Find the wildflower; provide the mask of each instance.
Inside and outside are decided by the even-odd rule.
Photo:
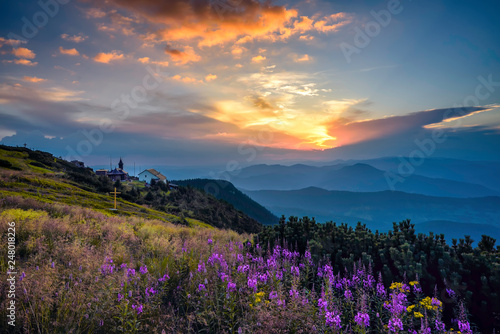
[[[283,278],[283,273],[280,269],[279,271],[277,271],[275,275],[277,280],[282,280]]]
[[[198,289],[200,292],[206,290],[206,289],[205,285],[200,283]]]
[[[286,301],[284,300],[278,300],[277,303],[278,306],[282,306],[285,307],[286,305]]]
[[[25,272],[22,272],[19,279],[20,283],[24,278],[25,276],[26,278],[26,276]]]
[[[451,298],[453,298],[456,294],[454,290],[450,289],[447,288],[446,291]]]
[[[236,291],[236,283],[230,282],[228,280],[227,290],[235,292],[233,291]]]
[[[271,300],[272,300],[278,297],[278,295],[276,291],[272,291],[271,293],[270,291],[269,298]]]
[[[121,269],[126,269],[127,267],[127,263],[122,263],[120,266]]]
[[[149,271],[148,270],[146,266],[141,266],[139,271],[140,271],[141,274],[145,274]]]
[[[135,276],[135,269],[131,268],[130,267],[127,271],[127,275],[128,277],[132,277]]]
[[[38,271],[39,270],[39,266],[36,266],[36,270]]]
[[[445,329],[445,324],[439,320],[437,318],[435,321],[435,329],[439,331],[444,331]]]
[[[347,300],[351,300],[353,295],[352,296],[352,292],[349,290],[345,290],[344,295]]]
[[[299,294],[297,290],[293,289],[292,289],[289,291],[290,297],[294,298],[298,298],[299,296]]]
[[[370,319],[368,314],[366,313],[358,312],[356,316],[355,317],[355,321],[359,326],[364,327],[368,327]]]
[[[423,314],[420,312],[416,311],[415,313],[414,311],[414,317],[417,318],[423,318]]]
[[[465,321],[458,320],[459,331],[463,333],[472,333],[469,322]]]
[[[382,283],[378,283],[376,287],[377,293],[380,297],[384,297],[386,294],[385,288],[384,287]]]
[[[170,279],[169,275],[167,274],[165,274],[165,275],[157,280],[160,282],[164,282],[168,279]]]
[[[300,276],[299,268],[295,266],[291,266],[291,271],[292,275],[296,276]]]
[[[413,287],[414,285],[418,285],[420,283],[417,281],[413,281],[409,282],[409,285]]]
[[[391,318],[389,321],[388,328],[390,332],[396,332],[399,330],[403,330],[403,324],[400,318]]]
[[[51,263],[51,268],[54,268],[55,266],[54,262]]]
[[[337,328],[342,328],[341,322],[340,315],[337,314],[337,315],[333,312],[326,312],[326,325],[331,327],[334,326]]]
[[[101,328],[104,324],[104,321],[101,319],[100,318],[99,325]]]
[[[207,242],[209,244],[207,245],[212,245],[213,241],[210,237]]]
[[[139,314],[143,312],[143,305],[141,304],[133,304],[132,307],[132,309],[136,310],[137,314]]]
[[[201,262],[198,265],[198,272],[206,272],[206,266],[204,262],[203,261],[199,261]]]
[[[120,302],[123,298],[124,296],[120,293],[118,293],[118,302]]]
[[[255,292],[257,289],[257,280],[255,279],[249,278],[247,284],[250,289],[254,289]]]
[[[239,262],[243,262],[244,260],[244,258],[242,254],[237,254],[237,261]]]
[[[129,290],[128,295],[130,299],[132,296],[132,290]]]

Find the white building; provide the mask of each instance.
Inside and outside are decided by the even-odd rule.
[[[154,169],[148,169],[138,174],[139,180],[147,183],[150,184],[152,180],[161,181],[165,183],[167,183],[167,178],[159,172]]]

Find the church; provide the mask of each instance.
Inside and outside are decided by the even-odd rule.
[[[109,177],[111,180],[116,181],[118,180],[123,181],[129,181],[130,179],[129,174],[124,169],[124,164],[121,157],[120,156],[120,160],[118,164],[118,168],[113,169],[108,171],[109,170],[103,169],[97,170],[96,173],[97,175],[101,175]]]

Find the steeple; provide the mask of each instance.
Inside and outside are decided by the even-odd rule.
[[[120,160],[118,165],[119,169],[123,170],[124,164],[121,157],[120,156]]]

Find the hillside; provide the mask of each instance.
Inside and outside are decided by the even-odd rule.
[[[0,198],[3,202],[16,201],[16,197],[35,200],[50,204],[55,203],[74,205],[95,209],[107,215],[137,216],[152,219],[157,219],[187,225],[203,225],[207,224],[215,227],[232,229],[239,232],[257,232],[262,227],[259,223],[242,212],[237,210],[230,204],[219,200],[196,189],[181,187],[177,190],[170,191],[160,184],[147,189],[139,182],[114,183],[105,177],[97,177],[90,168],[79,168],[64,160],[55,157],[49,153],[17,147],[12,147],[0,145]],[[108,210],[113,208],[113,197],[108,194],[115,188],[121,193],[117,199],[119,210],[115,212]]]
[[[237,209],[246,213],[247,215],[265,225],[270,225],[278,223],[279,219],[268,210],[258,203],[256,202],[236,188],[232,183],[223,180],[201,179],[190,179],[188,180],[176,180],[170,182],[183,186],[188,186],[205,191],[206,190],[217,198],[233,205]]]

